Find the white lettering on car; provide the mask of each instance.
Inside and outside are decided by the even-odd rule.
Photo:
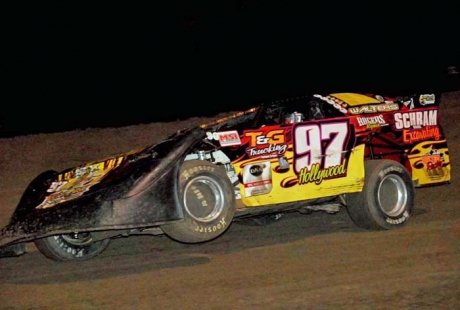
[[[395,113],[394,117],[395,123],[395,128],[399,130],[406,128],[426,126],[437,126],[437,110],[430,110],[428,111],[422,111],[402,113]]]

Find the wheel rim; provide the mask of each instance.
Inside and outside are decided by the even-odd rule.
[[[406,207],[407,199],[407,191],[406,187],[402,178],[396,175],[388,175],[380,182],[378,190],[378,202],[382,211],[388,216],[394,217],[399,215],[403,213]]]
[[[70,234],[61,235],[59,236],[63,239],[62,240],[71,245],[76,246],[84,246],[92,243],[92,237],[90,233],[72,233]]]
[[[183,202],[186,211],[194,220],[201,222],[209,222],[215,220],[221,214],[224,207],[223,191],[221,185],[212,178],[205,176],[201,176],[193,178],[185,187]]]

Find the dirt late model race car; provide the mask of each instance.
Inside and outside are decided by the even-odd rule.
[[[46,171],[37,176],[25,190],[7,226],[0,231],[0,256],[19,256],[26,252],[26,242],[33,242],[46,257],[58,261],[76,261],[89,259],[101,253],[113,238],[141,234],[165,234],[173,240],[185,243],[199,243],[214,239],[224,233],[232,223],[239,219],[276,219],[286,211],[304,213],[321,210],[333,214],[345,208],[355,224],[363,229],[390,229],[402,227],[410,220],[413,211],[415,188],[449,183],[451,169],[447,144],[439,119],[439,95],[429,93],[398,97],[353,93],[336,93],[328,95],[312,95],[267,103],[199,126],[178,131],[160,143],[119,155],[60,171]]]

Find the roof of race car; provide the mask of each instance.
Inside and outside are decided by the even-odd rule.
[[[381,103],[381,101],[380,101],[375,98],[365,95],[357,93],[335,93],[329,95],[332,96],[341,100],[346,103],[350,106],[360,105],[374,103]]]
[[[383,102],[375,98],[370,95],[367,95],[359,93],[332,93],[325,97],[320,95],[314,95],[314,97],[320,98],[329,102],[331,99],[337,103],[336,99],[337,100],[342,102],[350,107],[361,105],[370,104],[378,104]],[[258,110],[258,107],[253,107],[253,108],[243,111],[221,118],[215,120],[205,124],[201,124],[200,127],[204,129],[235,119],[242,117],[247,116],[254,113]],[[271,103],[286,103],[291,100],[306,98],[308,96],[302,96],[281,100],[277,100]]]

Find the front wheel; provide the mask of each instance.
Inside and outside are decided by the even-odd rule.
[[[50,259],[63,262],[74,261],[84,261],[92,258],[103,252],[107,247],[111,239],[107,239],[94,241],[91,233],[86,232],[84,233],[76,233],[56,235],[35,240],[34,242],[40,252]]]
[[[221,235],[229,226],[233,219],[236,207],[234,191],[234,188],[224,169],[207,161],[193,160],[184,162],[180,170],[179,179],[179,203],[183,213],[183,220],[166,224],[161,227],[165,234],[178,241],[186,243],[196,243],[208,241]]]
[[[405,167],[399,163],[391,160],[370,160],[365,162],[365,177],[363,190],[357,193],[347,194],[345,198],[348,212],[353,221],[361,228],[370,229],[393,229],[406,225],[413,212],[415,191],[411,176]]]

